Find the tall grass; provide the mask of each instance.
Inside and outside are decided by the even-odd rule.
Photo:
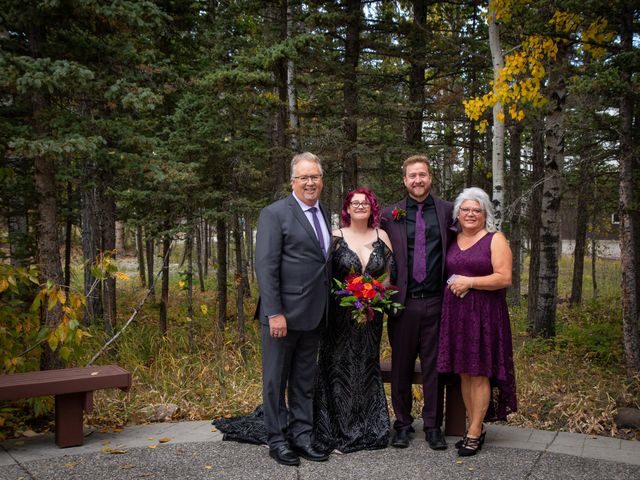
[[[245,303],[247,340],[244,344],[239,341],[233,294],[229,300],[227,326],[223,332],[217,326],[217,304],[214,275],[208,277],[204,294],[194,288],[194,318],[187,319],[186,293],[178,288],[179,276],[174,263],[171,272],[171,289],[168,317],[169,331],[163,336],[158,331],[158,306],[147,303],[137,318],[97,363],[117,363],[133,373],[133,386],[128,393],[109,390],[95,392],[95,411],[88,419],[89,423],[106,427],[114,427],[147,421],[142,409],[150,405],[173,403],[180,408],[172,419],[210,419],[250,412],[261,400],[260,326],[250,318],[254,308],[252,300]],[[572,259],[563,256],[560,267],[559,296],[561,300],[557,317],[557,337],[552,340],[531,339],[527,333],[526,304],[511,308],[519,408],[509,419],[510,425],[629,437],[637,436],[640,432],[618,431],[612,419],[618,406],[640,406],[640,381],[626,379],[624,368],[620,305],[620,262],[598,259],[597,278],[600,286],[598,298],[594,300],[590,285],[590,261],[585,266],[583,306],[571,307],[564,300],[570,296]],[[118,283],[118,328],[124,323],[144,292],[137,284],[135,272],[131,272],[132,280]],[[107,339],[100,327],[92,327],[92,336],[85,344],[79,364],[88,361]],[[387,339],[383,334],[382,356],[388,358],[390,351]],[[420,409],[421,393],[416,388],[416,413]],[[523,284],[528,284],[525,270]],[[201,304],[206,306],[206,315],[201,308]]]

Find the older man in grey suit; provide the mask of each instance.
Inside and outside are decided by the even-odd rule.
[[[314,461],[326,461],[329,454],[313,449],[311,435],[313,420],[313,389],[319,340],[319,327],[326,317],[329,288],[329,265],[327,260],[330,241],[330,231],[327,213],[318,200],[323,187],[321,163],[316,155],[306,152],[294,156],[291,163],[291,178],[292,194],[264,208],[261,212],[258,224],[256,247],[256,271],[260,292],[257,314],[261,322],[262,334],[263,393],[264,417],[271,457],[282,465],[299,465],[301,457]],[[285,389],[287,393],[288,410],[285,401]]]

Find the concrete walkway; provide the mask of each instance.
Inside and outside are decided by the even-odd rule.
[[[640,442],[561,432],[550,432],[499,425],[487,425],[487,440],[481,452],[472,458],[460,459],[452,445],[458,438],[448,437],[449,448],[443,452],[430,451],[421,432],[416,434],[408,449],[393,448],[342,455],[332,455],[328,462],[315,463],[302,460],[301,467],[285,467],[277,464],[269,457],[267,447],[220,441],[223,437],[206,421],[191,422],[163,423],[129,427],[120,432],[108,433],[95,431],[86,437],[84,446],[60,449],[54,443],[52,434],[7,441],[0,445],[0,480],[103,479],[350,479],[356,480],[389,479],[597,479],[640,480]],[[415,424],[416,431],[420,432],[420,424]]]

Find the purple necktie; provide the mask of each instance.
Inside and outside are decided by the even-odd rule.
[[[421,283],[426,279],[426,228],[423,213],[423,204],[417,204],[418,209],[416,214],[415,231],[413,258],[413,268],[412,275],[416,282]]]
[[[314,227],[323,253],[326,257],[326,252],[324,238],[320,224],[317,215],[317,207],[312,207],[308,209],[312,214]]]

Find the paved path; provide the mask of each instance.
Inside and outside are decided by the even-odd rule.
[[[417,433],[409,448],[403,450],[393,448],[342,455],[332,455],[328,462],[315,463],[302,460],[300,468],[279,466],[269,457],[266,447],[221,441],[221,436],[208,421],[164,423],[130,427],[116,433],[94,432],[85,438],[84,446],[62,449],[55,447],[52,434],[17,440],[10,440],[0,444],[0,480],[110,479],[327,479],[380,480],[445,479],[510,479],[595,479],[640,480],[640,442],[560,432],[550,432],[497,425],[488,425],[487,442],[480,453],[472,458],[460,459],[452,446],[457,438],[448,438],[449,448],[442,453],[429,450],[421,433]]]

